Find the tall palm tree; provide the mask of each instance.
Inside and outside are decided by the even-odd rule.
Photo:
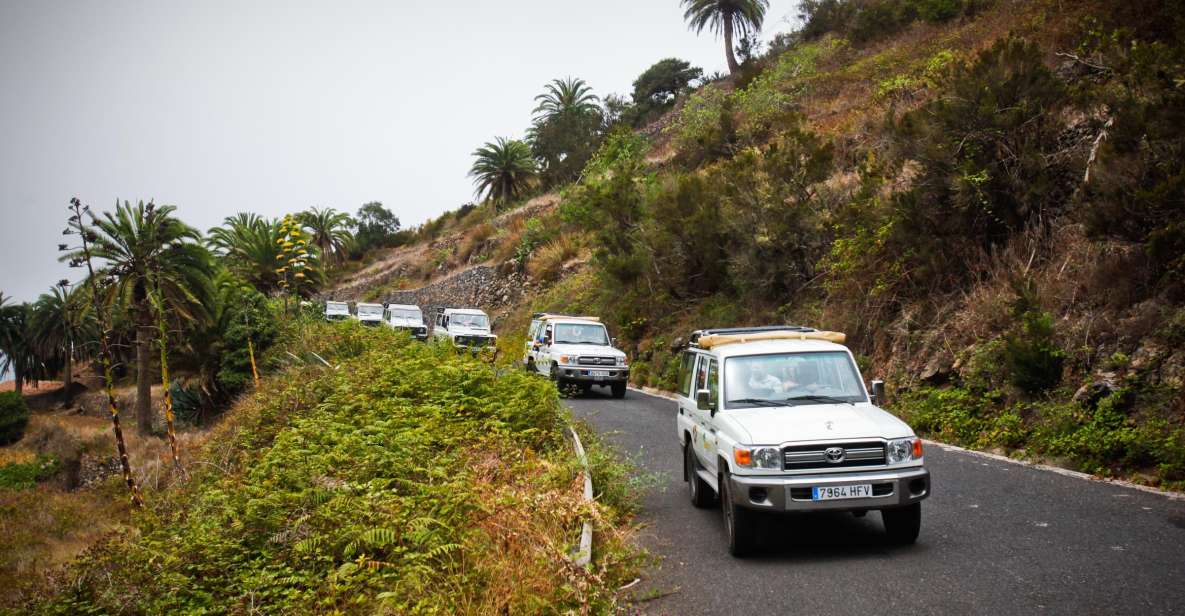
[[[222,226],[211,228],[207,235],[207,243],[211,250],[222,257],[227,268],[263,293],[268,294],[278,289],[279,277],[275,272],[276,264],[280,249],[276,241],[278,237],[278,221],[265,219],[255,214],[241,213],[225,219]]]
[[[569,77],[564,79],[555,79],[550,83],[545,85],[545,92],[535,97],[539,103],[533,112],[538,122],[558,115],[576,112],[581,113],[600,111],[597,103],[600,99],[592,93],[592,89],[583,79]]]
[[[61,373],[65,394],[70,396],[74,362],[87,355],[86,350],[87,343],[93,339],[95,332],[93,316],[88,310],[81,286],[69,291],[68,281],[63,281],[40,296],[33,306],[31,326],[34,346],[45,363],[61,367]]]
[[[203,298],[209,294],[211,263],[209,253],[201,243],[200,233],[173,216],[174,206],[139,203],[132,207],[126,200],[122,205],[117,202],[115,212],[105,212],[101,218],[95,218],[93,228],[95,237],[90,256],[106,263],[101,273],[114,279],[108,300],[115,308],[129,311],[136,328],[135,346],[136,352],[137,392],[135,414],[139,431],[146,434],[151,428],[152,340],[158,328],[149,295],[155,288],[160,294],[160,300],[176,321],[192,321],[203,315]],[[84,255],[75,251],[63,259],[77,259]]]
[[[769,4],[768,0],[681,0],[681,6],[685,8],[684,19],[697,34],[708,28],[718,35],[724,33],[726,57],[730,73],[735,74],[739,69],[734,50],[734,36],[741,37],[760,30]]]
[[[339,212],[332,208],[319,209],[315,207],[298,215],[298,221],[312,233],[311,242],[320,250],[325,266],[340,264],[345,258],[350,244],[354,239],[348,227],[354,226],[353,220],[347,213]]]
[[[538,172],[538,164],[526,142],[499,137],[493,142],[487,142],[473,153],[475,160],[469,173],[477,187],[476,193],[491,202],[495,207],[512,200],[523,194],[534,181]]]

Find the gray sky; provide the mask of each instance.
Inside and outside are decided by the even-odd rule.
[[[178,205],[181,218],[204,231],[239,210],[274,216],[316,205],[354,212],[365,201],[380,200],[410,226],[473,199],[473,187],[467,175],[473,149],[497,135],[521,137],[529,123],[534,97],[549,79],[571,75],[584,78],[598,94],[630,92],[633,78],[662,57],[681,57],[711,72],[724,69],[723,43],[708,33],[698,37],[686,28],[678,0],[499,0],[448,2],[363,1],[287,2],[228,2],[0,0],[0,292],[20,300],[31,300],[70,271],[55,261],[68,200],[76,195],[97,209],[109,209],[117,198]],[[796,0],[772,0],[762,39],[791,28]]]

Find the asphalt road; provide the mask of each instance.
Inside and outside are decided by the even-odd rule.
[[[922,535],[914,546],[899,547],[886,544],[878,512],[860,518],[844,513],[774,516],[761,520],[765,546],[760,554],[740,561],[728,555],[719,510],[695,510],[688,501],[674,429],[675,402],[632,391],[621,401],[597,391],[567,402],[578,418],[585,419],[646,472],[658,475],[658,485],[643,498],[642,543],[661,559],[632,590],[643,613],[680,615],[889,614],[1185,614],[1185,501],[1116,485],[1072,477],[931,445],[925,453],[933,478],[933,495],[923,503]]]

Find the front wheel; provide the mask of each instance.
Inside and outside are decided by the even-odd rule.
[[[685,478],[688,482],[690,502],[695,508],[709,508],[712,504],[712,492],[710,487],[698,474],[699,464],[695,457],[692,443],[687,443],[684,448],[685,456],[684,466],[685,472]]]
[[[627,383],[623,382],[619,383],[612,383],[611,388],[613,398],[620,399],[624,398],[626,394],[627,387]]]
[[[739,558],[749,555],[753,550],[755,542],[755,522],[751,511],[735,504],[729,474],[725,472],[719,477],[722,510],[729,552],[733,556]]]
[[[886,533],[892,543],[906,545],[915,543],[920,532],[921,514],[921,503],[917,503],[905,507],[881,510],[882,519]]]

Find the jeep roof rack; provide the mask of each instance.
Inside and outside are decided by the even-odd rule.
[[[559,319],[564,318],[578,320],[585,320],[589,321],[600,322],[600,318],[593,316],[583,316],[554,313],[540,312],[532,313],[532,319],[539,319],[543,320],[552,319]]]
[[[769,340],[823,340],[843,345],[846,338],[845,334],[839,332],[821,331],[814,328],[792,325],[745,327],[735,328],[719,328],[699,330],[692,333],[689,339],[689,346],[696,348],[709,349],[713,347],[728,344]]]

